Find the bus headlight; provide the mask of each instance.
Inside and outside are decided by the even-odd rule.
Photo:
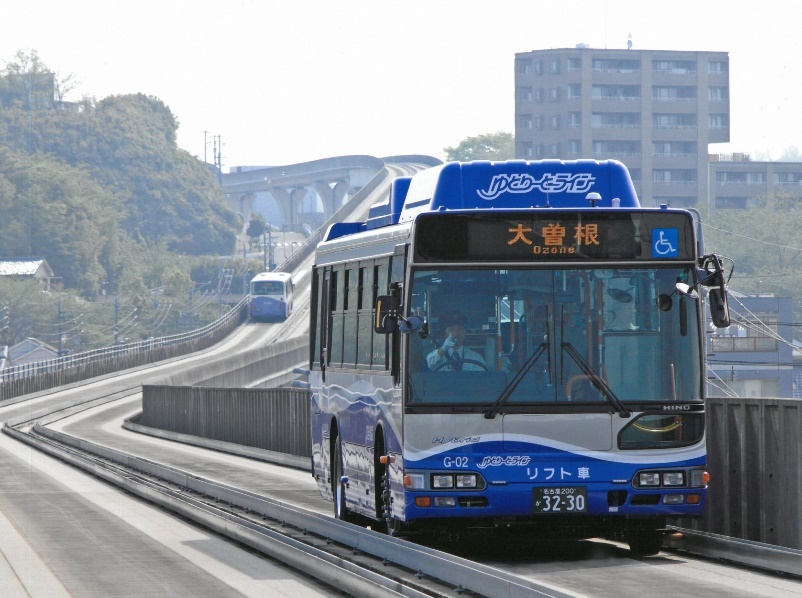
[[[486,486],[484,479],[479,473],[429,472],[427,473],[407,473],[404,477],[404,485],[407,490],[472,490],[483,490]]]
[[[479,487],[478,479],[476,474],[456,474],[456,487],[462,489],[471,489]]]
[[[454,479],[453,475],[449,474],[433,474],[432,477],[432,489],[449,489],[454,487]]]
[[[664,486],[683,486],[685,482],[684,479],[684,472],[664,472],[662,475],[662,481]]]
[[[660,474],[657,472],[641,472],[638,476],[638,485],[641,486],[655,486],[655,487],[660,485]]]

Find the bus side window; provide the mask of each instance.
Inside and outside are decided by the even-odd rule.
[[[391,335],[381,334],[374,332],[373,336],[371,365],[371,369],[387,370],[389,365],[387,357],[389,344]],[[374,266],[373,289],[373,295],[371,301],[371,309],[375,306],[378,296],[388,294],[389,258],[380,258]]]
[[[322,331],[320,325],[322,319],[319,312],[320,306],[322,279],[320,271],[314,266],[311,273],[310,316],[310,330],[312,337],[310,345],[310,370],[316,365],[320,365],[320,351]]]
[[[330,318],[329,356],[328,360],[330,365],[335,366],[340,366],[342,362],[343,327],[344,317],[343,309],[344,293],[344,279],[342,267],[338,267],[337,269],[332,271],[331,275],[329,312]]]
[[[357,316],[358,320],[357,341],[357,367],[362,368],[371,368],[372,346],[374,340],[373,323],[373,302],[371,301],[373,293],[373,269],[364,262],[360,264],[359,272]]]

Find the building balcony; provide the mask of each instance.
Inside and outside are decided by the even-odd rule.
[[[719,352],[777,352],[777,340],[766,337],[725,337],[713,336],[711,339],[712,350],[714,353]]]

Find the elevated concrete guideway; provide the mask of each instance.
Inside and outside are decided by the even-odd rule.
[[[340,208],[347,195],[352,195],[374,177],[385,165],[385,160],[365,155],[356,155],[329,158],[292,165],[262,168],[237,167],[233,172],[222,175],[222,184],[232,209],[246,215],[251,213],[256,193],[267,192],[274,198],[280,210],[282,223],[290,231],[299,231],[304,222],[299,210],[305,197],[310,189],[314,190],[320,199],[323,209],[323,222]]]

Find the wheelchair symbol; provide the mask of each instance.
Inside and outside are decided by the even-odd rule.
[[[652,257],[657,259],[674,258],[678,257],[679,253],[679,243],[678,230],[674,228],[667,228],[661,229],[657,228],[652,230]]]
[[[664,238],[665,231],[661,230],[659,233],[659,238],[654,244],[654,250],[656,254],[661,255],[666,255],[676,253],[676,250],[670,242],[670,241]]]

